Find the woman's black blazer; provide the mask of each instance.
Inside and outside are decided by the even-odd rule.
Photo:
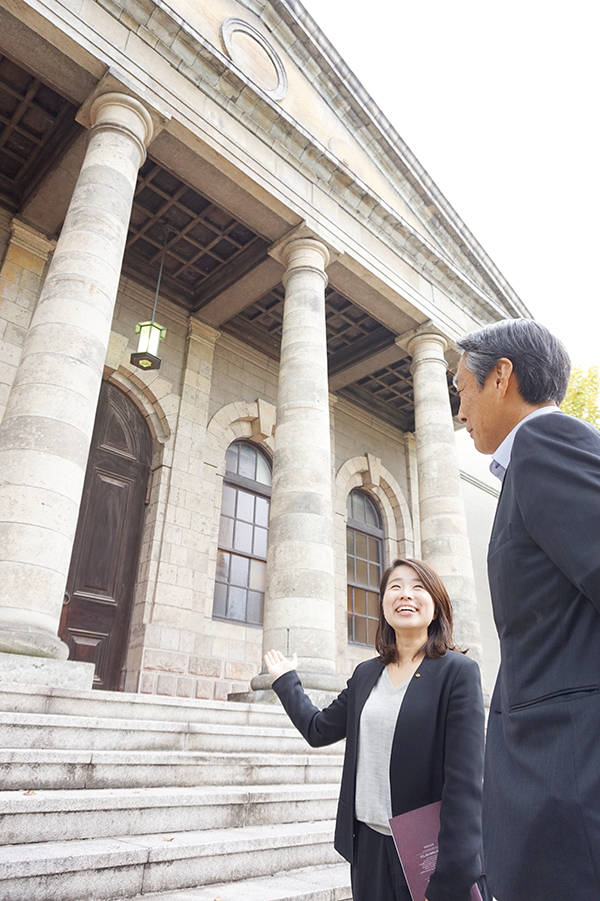
[[[481,807],[484,729],[484,717],[479,668],[473,660],[457,652],[449,651],[443,657],[424,659],[410,682],[399,714],[391,751],[390,774],[392,812],[394,816],[437,801],[442,801],[438,862],[429,884],[428,901],[470,901],[470,888],[482,873],[481,848]],[[292,721],[312,747],[324,746],[346,738],[346,746],[335,834],[335,848],[352,864],[355,827],[354,811],[359,722],[362,708],[384,667],[376,658],[358,664],[344,691],[326,708],[320,711],[305,694],[296,671],[288,672],[274,681],[273,687]]]

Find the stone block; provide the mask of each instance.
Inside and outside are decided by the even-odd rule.
[[[177,688],[176,693],[177,697],[190,698],[194,696],[194,680],[190,677],[180,677],[177,681]]]
[[[197,679],[196,682],[195,697],[198,699],[205,699],[209,700],[213,698],[213,682],[211,681],[201,679]]]
[[[153,649],[146,649],[144,657],[144,670],[163,672],[165,673],[186,674],[186,659],[184,655],[172,651]]]
[[[224,675],[226,679],[248,682],[252,679],[257,669],[252,665],[236,662],[226,662]]]
[[[226,701],[228,697],[232,690],[231,682],[216,681],[214,684],[214,699],[217,700]]]
[[[176,686],[176,681],[174,676],[164,674],[160,674],[157,676],[156,689],[156,694],[166,696],[175,696]]]
[[[35,657],[23,655],[0,653],[0,683],[9,682],[34,685],[38,684],[49,685],[57,688],[80,689],[91,689],[94,671],[94,664],[75,661],[61,661],[48,658]]]
[[[147,694],[155,694],[155,685],[156,677],[154,674],[145,672],[141,674],[140,683],[140,693]]]
[[[188,670],[190,674],[194,675],[217,678],[221,677],[221,660],[192,656],[189,661]]]

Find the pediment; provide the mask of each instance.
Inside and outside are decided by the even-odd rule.
[[[338,194],[347,192],[348,205],[358,204],[357,197],[363,197],[362,207],[378,203],[389,218],[390,234],[397,224],[426,244],[432,253],[462,273],[474,285],[489,294],[512,315],[526,313],[524,306],[430,177],[303,7],[295,0],[206,0],[201,6],[191,0],[172,0],[173,7],[234,71],[242,74],[256,89],[259,95],[286,119],[277,130],[277,141],[285,144],[289,135],[300,171],[313,170],[315,181],[334,181]],[[305,139],[300,153],[298,140],[291,140],[293,128]]]

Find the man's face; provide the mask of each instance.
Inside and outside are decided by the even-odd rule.
[[[460,397],[459,420],[464,423],[478,451],[484,454],[492,454],[502,442],[510,430],[504,426],[503,419],[502,398],[497,388],[496,370],[489,373],[483,387],[479,387],[472,372],[465,367],[463,355],[460,360],[455,380],[455,384]]]

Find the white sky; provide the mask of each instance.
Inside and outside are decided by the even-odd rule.
[[[566,343],[574,363],[586,366],[600,362],[600,298],[598,268],[600,236],[600,149],[598,37],[600,17],[594,0],[571,0],[567,5],[551,0],[423,0],[393,3],[389,0],[302,0],[304,5],[535,317],[546,324]]]

